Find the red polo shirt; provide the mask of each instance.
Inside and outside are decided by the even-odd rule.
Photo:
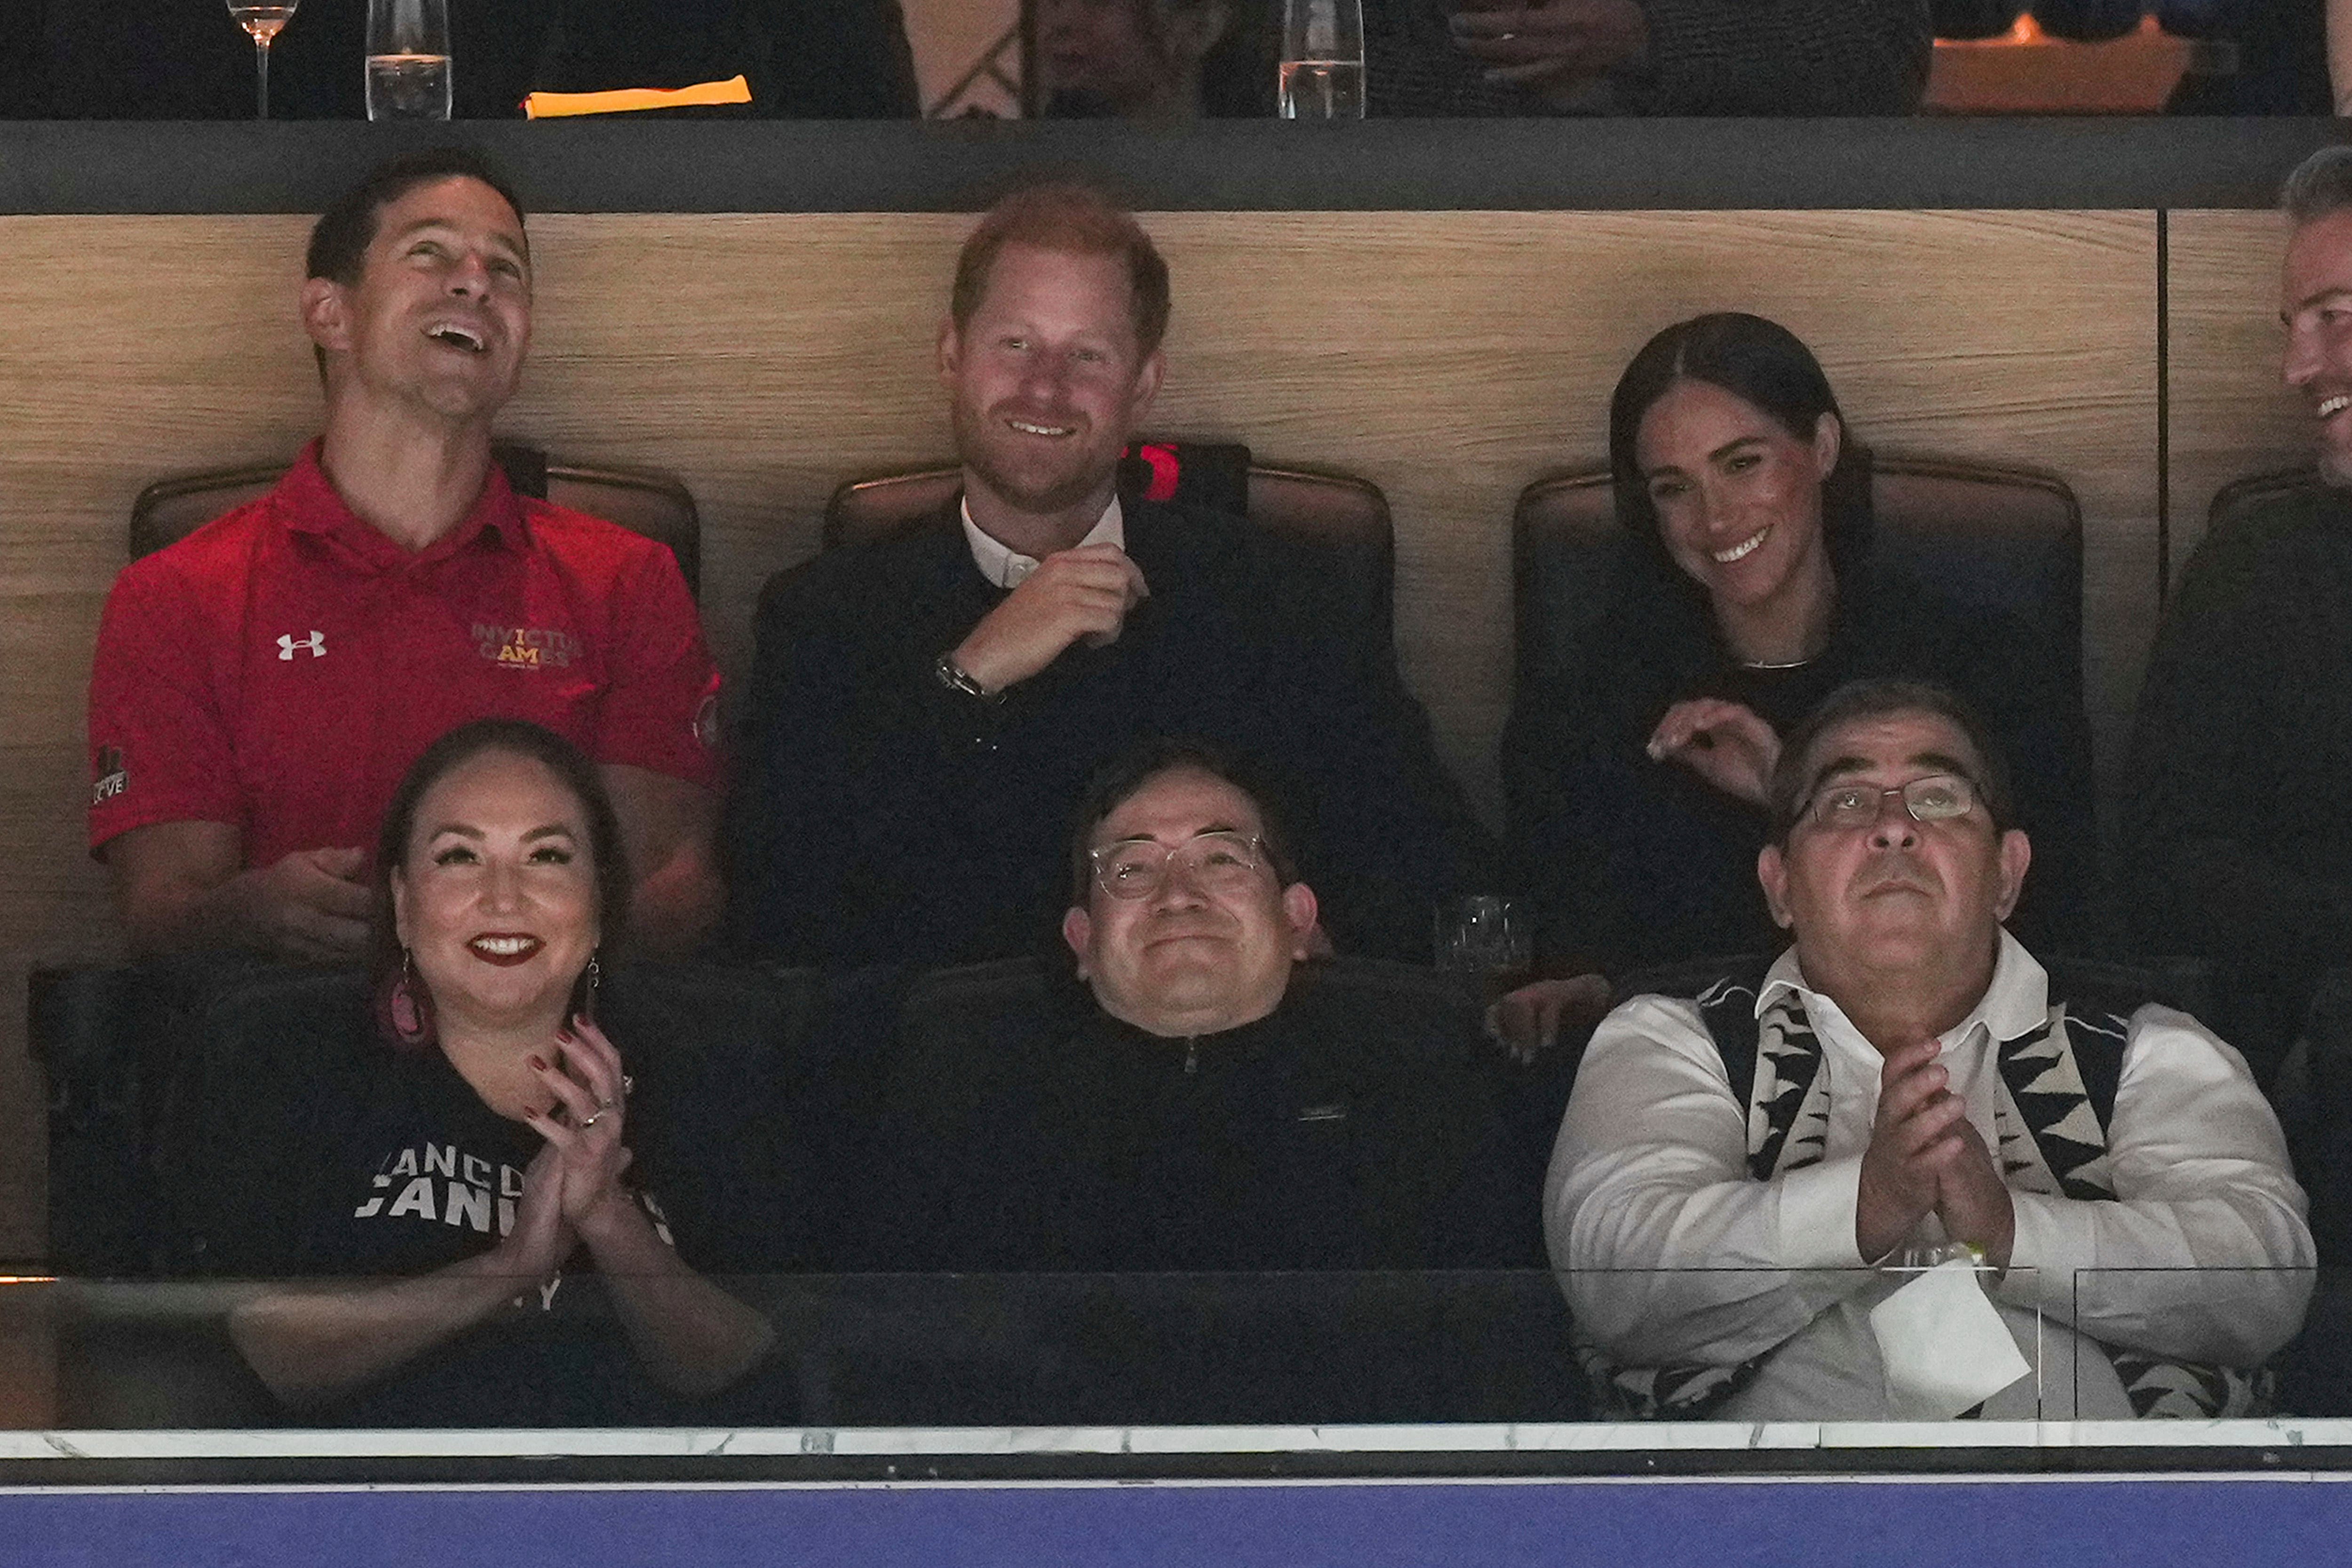
[[[495,715],[531,720],[566,736],[597,762],[634,765],[713,787],[717,675],[677,565],[666,547],[599,519],[515,495],[497,467],[460,526],[414,554],[352,515],[319,467],[315,442],[273,490],[120,573],[100,626],[89,700],[92,849],[132,827],[176,819],[228,823],[241,829],[247,864],[264,867],[298,849],[374,845],[381,813],[405,768],[439,734],[469,719]]]

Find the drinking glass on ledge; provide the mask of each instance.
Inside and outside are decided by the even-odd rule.
[[[282,0],[278,3],[246,3],[242,0],[227,0],[227,11],[254,40],[257,53],[257,120],[268,119],[268,68],[270,46],[276,36],[288,25],[298,8],[299,0]]]
[[[1490,1004],[1528,982],[1532,973],[1533,941],[1531,912],[1519,902],[1490,894],[1451,898],[1437,905],[1434,926],[1434,967],[1461,977],[1465,985],[1476,991],[1482,1001]]]
[[[366,66],[366,103],[369,121],[401,120],[446,121],[451,117],[453,80],[446,0],[369,0]]]
[[[1361,119],[1365,110],[1365,64],[1360,0],[1286,0],[1284,34],[1278,80],[1278,113],[1283,119],[1331,121]]]

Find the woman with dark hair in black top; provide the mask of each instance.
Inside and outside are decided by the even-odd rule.
[[[231,1314],[230,1335],[251,1369],[288,1405],[364,1412],[373,1424],[524,1424],[565,1408],[612,1420],[627,1409],[589,1391],[626,1387],[633,1372],[670,1394],[707,1395],[741,1377],[773,1343],[771,1326],[682,1261],[659,1204],[639,1186],[634,1113],[646,1102],[593,1015],[601,941],[625,921],[627,880],[613,812],[593,765],[560,736],[520,721],[484,719],[451,731],[418,759],[387,806],[380,850],[374,985],[331,977],[248,1028],[251,1062],[289,1058],[307,1029],[310,1054],[295,1071],[206,1089],[206,1183],[239,1202],[214,1225],[215,1263],[271,1274],[341,1277],[268,1289]]]
[[[2037,863],[2020,922],[2044,942],[2086,895],[2092,847],[2087,725],[2079,689],[2015,654],[2025,640],[2001,617],[1963,609],[1873,559],[1869,467],[1813,354],[1787,329],[1750,314],[1703,315],[1658,333],[1629,363],[1612,399],[1611,455],[1617,514],[1633,540],[1605,611],[1580,635],[1572,665],[1518,692],[1502,748],[1514,879],[1538,900],[1545,953],[1611,971],[1777,946],[1754,868],[1767,836],[1766,787],[1783,735],[1829,692],[1854,678],[1897,675],[1954,689],[1987,714],[2011,761]]]

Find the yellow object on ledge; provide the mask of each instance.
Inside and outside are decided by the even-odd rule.
[[[679,89],[635,89],[569,93],[540,91],[527,95],[521,105],[529,120],[680,108],[748,104],[752,100],[745,76],[739,74],[724,80],[700,83]]]

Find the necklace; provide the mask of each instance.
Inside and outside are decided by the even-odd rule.
[[[1786,671],[1803,668],[1813,662],[1812,658],[1802,658],[1792,660],[1783,661],[1740,660],[1741,668],[1752,671],[1764,672]]]

